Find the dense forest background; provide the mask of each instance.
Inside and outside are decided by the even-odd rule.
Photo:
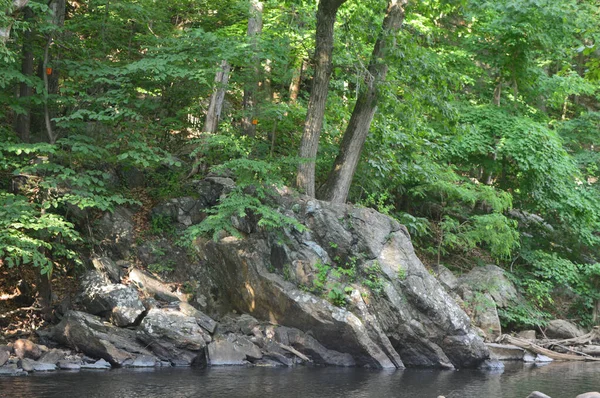
[[[148,217],[143,209],[168,198],[190,194],[190,182],[213,172],[234,176],[239,187],[202,223],[177,237],[183,245],[190,237],[233,230],[228,224],[232,213],[256,213],[265,228],[281,228],[292,222],[268,206],[268,189],[275,185],[289,185],[318,198],[373,207],[407,225],[420,256],[428,265],[444,264],[458,273],[491,262],[506,268],[529,302],[501,312],[504,325],[541,325],[553,316],[569,317],[585,325],[596,323],[600,307],[600,153],[596,142],[600,134],[600,3],[596,0],[390,0],[252,1],[242,0],[29,0],[1,0],[0,30],[0,267],[15,269],[36,268],[50,280],[77,270],[81,254],[95,250],[89,225],[103,212],[125,203],[139,209],[141,229],[155,233],[168,232],[169,224]]]

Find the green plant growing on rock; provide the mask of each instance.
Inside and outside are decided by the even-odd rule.
[[[282,180],[278,177],[278,164],[243,157],[238,159],[233,159],[213,168],[213,172],[220,174],[233,174],[235,178],[235,185],[225,197],[221,198],[218,204],[206,212],[210,215],[202,223],[188,227],[183,238],[190,242],[200,235],[211,235],[216,241],[222,230],[236,237],[242,237],[241,233],[232,225],[232,217],[244,218],[251,217],[256,220],[256,226],[271,231],[276,231],[285,228],[293,228],[301,232],[305,231],[306,227],[300,223],[294,218],[283,214],[276,208],[272,197],[276,195],[275,187],[282,185]]]
[[[406,280],[407,276],[407,271],[401,266],[398,267],[397,276],[400,281],[402,281]]]
[[[362,284],[370,289],[375,295],[379,295],[383,292],[384,286],[384,280],[382,276],[382,270],[380,264],[376,261],[375,261],[369,265],[364,267],[364,277],[362,280]]]

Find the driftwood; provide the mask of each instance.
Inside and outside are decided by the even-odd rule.
[[[560,353],[556,352],[533,343],[531,341],[514,337],[507,335],[501,337],[501,341],[524,349],[534,353],[544,355],[554,360],[561,361],[600,361],[600,358],[593,357],[588,355],[583,355]]]
[[[297,356],[301,359],[307,362],[312,362],[312,360],[305,355],[300,352],[292,347],[289,346],[281,343],[278,343],[278,346],[283,349]]]
[[[543,344],[543,346],[562,345],[590,345],[594,341],[600,341],[600,326],[594,326],[590,332],[584,335],[577,337],[568,339],[560,340],[555,340],[549,341]]]

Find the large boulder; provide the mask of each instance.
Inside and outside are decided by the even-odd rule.
[[[108,315],[111,322],[117,326],[123,327],[135,324],[144,312],[145,308],[139,297],[136,289],[130,286],[110,283],[104,276],[97,271],[93,270],[87,273],[81,280],[82,291],[79,298],[83,307],[87,312],[97,315]]]
[[[489,357],[489,351],[471,327],[469,318],[416,257],[407,230],[394,220],[371,209],[332,204],[303,197],[298,198],[284,192],[277,200],[282,212],[295,218],[309,229],[305,233],[292,228],[284,230],[284,237],[268,233],[256,225],[245,238],[224,237],[218,241],[198,240],[196,248],[201,257],[210,268],[211,279],[217,287],[219,298],[229,303],[231,309],[279,324],[296,328],[312,336],[327,349],[350,355],[357,365],[384,368],[412,366],[445,367],[475,367]],[[319,277],[319,267],[332,263],[353,264],[360,275],[372,275],[377,282],[375,289],[365,288],[359,281],[346,289],[348,293],[334,305],[326,299],[307,292]]]
[[[506,308],[516,304],[521,300],[516,288],[512,282],[508,279],[504,270],[498,266],[490,264],[485,266],[477,266],[467,273],[458,278],[457,285],[454,290],[459,295],[472,318],[474,325],[477,326],[487,340],[494,341],[499,338],[502,333],[500,321],[498,313],[498,308]]]
[[[161,360],[168,361],[178,366],[205,365],[206,361],[205,354],[205,347],[211,340],[210,335],[201,328],[194,317],[188,316],[177,310],[167,308],[163,309],[153,308],[142,321],[137,332],[137,337],[147,345]]]
[[[123,328],[119,328],[103,322],[99,317],[78,311],[69,311],[63,318],[60,323],[52,329],[52,338],[56,341],[71,348],[82,352],[91,357],[104,359],[114,366],[118,367],[140,355],[152,356],[152,352],[137,341],[135,331]]]
[[[13,347],[15,354],[19,359],[28,358],[35,360],[39,359],[42,354],[42,350],[38,345],[27,339],[19,339],[14,342]]]
[[[582,330],[577,326],[569,321],[563,320],[551,320],[548,324],[545,333],[548,338],[562,339],[566,339],[579,337],[584,335],[586,332]]]

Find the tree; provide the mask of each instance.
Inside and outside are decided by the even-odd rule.
[[[332,66],[332,57],[334,42],[334,25],[339,7],[347,0],[321,0],[318,5],[316,31],[315,38],[316,42],[313,60],[315,67],[313,80],[299,153],[301,160],[298,169],[296,183],[297,187],[311,197],[315,197],[315,160],[325,113],[325,107],[327,99]]]
[[[221,115],[225,95],[225,91],[229,78],[229,74],[231,67],[226,60],[222,60],[218,71],[216,72],[214,81],[215,85],[214,90],[211,96],[208,110],[203,128],[204,132],[216,133],[218,127],[218,123]]]
[[[242,119],[242,129],[244,134],[250,136],[254,136],[256,132],[256,124],[254,123],[256,107],[256,97],[258,89],[259,59],[257,54],[258,48],[258,36],[262,30],[262,23],[263,3],[256,0],[251,0],[249,13],[250,15],[248,22],[247,35],[251,43],[254,54],[252,58],[252,76],[245,85],[243,99],[244,115]]]
[[[340,151],[329,174],[328,178],[319,193],[320,198],[337,203],[345,203],[358,162],[374,116],[377,109],[377,104],[379,93],[378,86],[385,80],[388,69],[385,59],[387,54],[394,45],[395,41],[394,36],[401,26],[404,19],[404,10],[407,0],[389,0],[381,32],[375,44],[367,72],[348,125],[341,144]]]
[[[4,44],[8,41],[12,27],[12,20],[8,19],[2,22],[8,22],[0,27],[0,43]],[[12,7],[5,11],[5,15],[9,18],[13,13],[25,8],[29,2],[29,0],[12,0]]]

